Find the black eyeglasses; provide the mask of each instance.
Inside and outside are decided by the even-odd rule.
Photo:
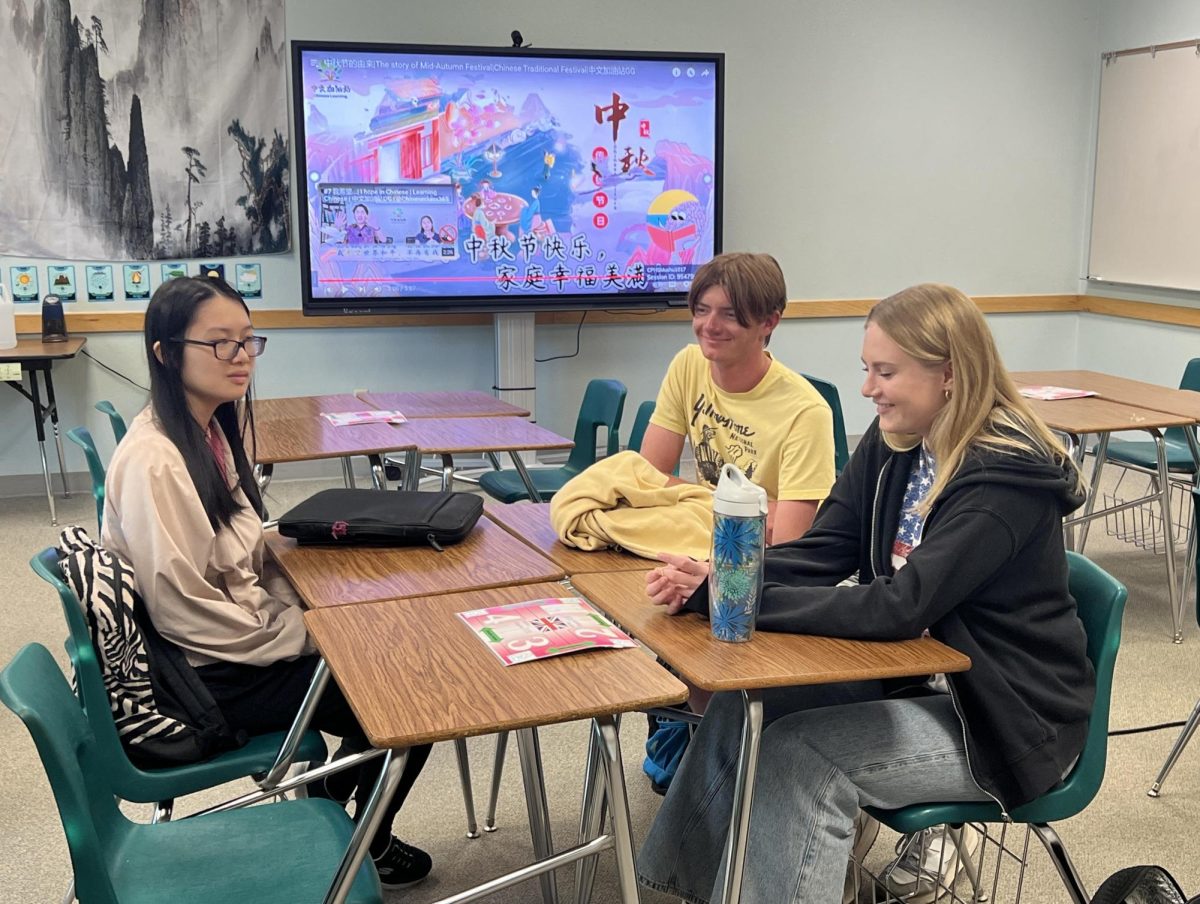
[[[264,352],[268,337],[255,335],[242,340],[223,339],[219,340],[200,340],[177,338],[170,340],[176,343],[210,347],[218,360],[231,361],[237,357],[239,351],[244,350],[249,357],[258,357]]]

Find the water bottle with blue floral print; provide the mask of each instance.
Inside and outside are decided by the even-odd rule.
[[[767,496],[765,490],[751,482],[736,465],[725,464],[713,496],[714,523],[709,577],[710,619],[713,637],[728,642],[747,642],[752,636],[762,589],[767,511]]]

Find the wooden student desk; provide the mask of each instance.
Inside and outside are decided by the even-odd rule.
[[[469,536],[460,543],[446,546],[441,553],[430,546],[382,547],[338,545],[324,546],[301,546],[271,530],[265,534],[265,545],[309,608],[337,607],[347,604],[432,595],[517,584],[561,580],[566,571],[486,518],[481,518]],[[555,595],[564,595],[561,585]]]
[[[646,598],[643,573],[630,572],[611,574],[581,574],[571,579],[577,590],[680,673],[689,683],[708,691],[742,691],[745,714],[730,830],[725,853],[725,888],[721,900],[726,904],[738,904],[762,726],[762,693],[763,688],[914,676],[963,671],[970,667],[970,659],[929,637],[899,642],[864,641],[757,631],[750,643],[724,643],[713,639],[708,621],[693,613],[671,616]]]
[[[7,385],[27,398],[32,403],[35,426],[52,525],[57,525],[57,513],[45,449],[45,419],[50,417],[62,481],[64,498],[70,496],[65,469],[63,451],[59,429],[59,420],[52,378],[52,366],[55,361],[73,358],[86,345],[86,337],[72,337],[62,342],[44,343],[39,339],[19,339],[15,348],[0,350],[0,364],[19,364],[22,378],[5,381]],[[38,373],[42,373],[47,401],[42,401],[38,383]],[[29,377],[29,390],[25,389],[22,379],[26,373]]]
[[[450,418],[419,418],[410,420],[396,428],[406,448],[416,448],[416,454],[407,455],[404,483],[405,489],[416,490],[420,482],[420,454],[435,454],[441,456],[443,463],[442,489],[449,489],[453,471],[453,455],[466,453],[485,454],[508,452],[532,499],[540,497],[518,452],[531,451],[572,449],[575,443],[523,418],[508,416]]]
[[[503,401],[485,392],[479,391],[431,391],[427,392],[363,392],[358,394],[359,399],[371,407],[386,410],[400,410],[408,419],[425,418],[493,417],[502,416],[529,417],[532,412]]]
[[[550,523],[549,503],[526,503],[500,504],[488,504],[484,514],[510,533],[548,558],[570,575],[600,572],[634,571],[643,573],[660,565],[657,561],[646,559],[618,549],[585,551],[562,544]]]
[[[253,406],[256,424],[260,424],[268,421],[318,417],[324,413],[337,413],[363,410],[378,406],[367,405],[353,393],[262,399],[254,399]]]
[[[1100,398],[1166,413],[1190,417],[1195,422],[1200,422],[1200,393],[1161,386],[1131,379],[1088,370],[1015,371],[1012,376],[1019,385],[1052,385],[1095,392]]]
[[[307,627],[373,746],[391,749],[510,730],[517,730],[530,823],[539,864],[485,884],[495,890],[541,873],[544,901],[557,899],[553,874],[544,871],[614,848],[622,902],[638,901],[632,841],[622,762],[613,714],[679,703],[686,699],[687,689],[639,649],[598,650],[505,667],[457,616],[458,612],[546,596],[562,596],[562,585],[535,585],[314,610],[304,615]],[[534,726],[592,718],[602,757],[614,831],[554,855]],[[342,902],[402,772],[405,756],[388,754],[381,776],[325,901]]]
[[[1115,393],[1127,398],[1141,397],[1149,404],[1173,408],[1182,413],[1144,407],[1102,396],[1047,401],[1028,399],[1033,409],[1051,429],[1066,436],[1070,452],[1081,466],[1085,450],[1084,437],[1088,434],[1098,435],[1089,493],[1082,514],[1065,520],[1068,542],[1072,539],[1071,527],[1080,526],[1079,547],[1086,542],[1088,526],[1092,520],[1157,500],[1163,524],[1168,593],[1173,629],[1172,640],[1177,643],[1182,641],[1182,597],[1176,575],[1174,527],[1170,509],[1170,478],[1162,432],[1167,428],[1192,426],[1200,412],[1191,396],[1200,398],[1200,394],[1151,386],[1101,374],[1092,376],[1103,378],[1089,386],[1071,382],[1036,383],[1032,385],[1055,385]],[[1158,492],[1111,506],[1097,508],[1095,490],[1106,458],[1111,433],[1138,429],[1148,433],[1158,452]],[[1093,375],[1086,371],[1014,373],[1014,378],[1042,377],[1066,378]],[[1191,430],[1185,430],[1193,458],[1200,470],[1200,451]],[[1159,391],[1142,393],[1138,386]]]
[[[390,424],[368,424],[335,426],[319,415],[271,419],[258,422],[256,402],[255,446],[247,452],[252,453],[255,466],[261,469],[260,488],[265,491],[277,463],[338,458],[342,460],[343,472],[348,486],[353,486],[353,478],[348,458],[358,455],[366,456],[370,462],[373,481],[377,489],[386,489],[382,456],[388,452],[410,448]]]

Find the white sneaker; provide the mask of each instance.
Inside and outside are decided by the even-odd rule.
[[[908,904],[927,904],[948,893],[953,886],[963,865],[963,859],[959,854],[953,837],[947,831],[945,826],[936,826],[901,838],[896,847],[898,858],[881,872],[883,881],[890,893]],[[979,846],[981,834],[967,823],[962,830],[963,853],[972,859]]]
[[[842,899],[842,904],[852,904],[856,899],[859,886],[863,884],[859,876],[863,862],[874,843],[879,831],[879,822],[864,811],[860,810],[854,819],[855,833],[851,856],[846,875]]]

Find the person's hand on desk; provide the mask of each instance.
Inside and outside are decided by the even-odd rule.
[[[646,577],[647,595],[655,605],[667,606],[667,613],[671,615],[678,613],[688,599],[708,576],[709,566],[707,562],[700,562],[685,556],[668,553],[659,553],[658,558],[664,565],[648,572]]]

